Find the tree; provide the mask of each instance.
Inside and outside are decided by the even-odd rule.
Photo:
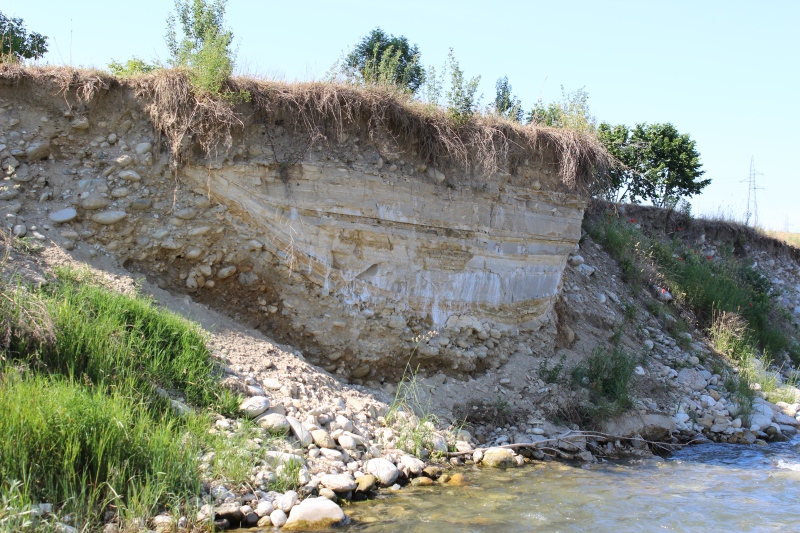
[[[597,135],[608,151],[625,166],[620,169],[612,170],[610,189],[618,201],[628,200],[632,203],[647,200],[660,207],[674,208],[681,199],[697,194],[710,183],[710,179],[700,179],[704,172],[701,168],[700,158],[695,142],[686,134],[680,134],[672,124],[637,124],[632,130],[624,125],[613,126],[604,122],[597,128]]]
[[[449,71],[450,75],[450,88],[445,95],[448,113],[458,122],[463,122],[467,120],[474,114],[477,109],[480,98],[476,98],[476,94],[481,76],[474,77],[468,80],[464,78],[464,74],[457,60],[455,59],[454,50],[450,48],[445,70]]]
[[[40,59],[47,51],[47,37],[35,32],[28,33],[23,24],[23,19],[19,18],[8,18],[0,11],[0,39],[2,39],[2,56],[5,58],[9,57],[15,60],[26,59]]]
[[[521,102],[516,96],[512,94],[512,88],[506,75],[502,78],[499,78],[496,83],[496,95],[494,105],[495,113],[503,117],[516,122],[521,122],[523,117]]]
[[[171,55],[170,64],[175,67],[186,68],[191,82],[196,91],[205,94],[219,94],[225,81],[232,73],[234,62],[231,46],[233,39],[233,33],[224,27],[224,16],[227,0],[175,0],[175,7],[182,31],[182,39],[178,39],[175,15],[170,14],[167,20],[168,26],[166,40]]]
[[[424,80],[424,70],[419,61],[420,53],[416,45],[410,45],[406,37],[387,34],[379,28],[375,28],[357,44],[353,50],[345,57],[344,65],[351,75],[366,84],[374,85],[389,84],[415,93]]]

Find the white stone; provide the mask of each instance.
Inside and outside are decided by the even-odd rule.
[[[123,180],[137,182],[141,181],[141,177],[136,171],[132,170],[124,170],[119,173],[119,178]]]
[[[150,152],[152,148],[152,144],[148,142],[144,142],[142,143],[138,143],[135,148],[135,152],[139,155],[143,155],[148,152]]]
[[[287,513],[291,510],[293,506],[297,503],[298,499],[298,492],[291,490],[289,490],[281,496],[274,502],[277,508]]]
[[[400,460],[402,465],[406,466],[411,473],[416,476],[420,475],[425,467],[425,463],[419,459],[409,455],[403,455]]]
[[[352,436],[343,434],[337,438],[339,444],[343,449],[350,450],[355,450],[357,447],[357,442]]]
[[[324,448],[319,448],[318,450],[322,456],[331,461],[344,461],[344,456],[343,452],[334,449]]]
[[[293,433],[299,442],[301,446],[306,447],[313,443],[313,439],[311,435],[302,424],[300,421],[293,417],[290,416],[285,418],[289,424]]]
[[[573,255],[568,258],[568,262],[570,266],[575,267],[577,267],[584,263],[584,258],[580,255]]]
[[[251,417],[255,417],[265,412],[269,408],[270,404],[269,400],[263,396],[253,396],[243,401],[240,406],[240,410],[247,416]]]
[[[320,481],[322,485],[336,492],[348,492],[356,489],[357,485],[352,475],[348,474],[326,474],[321,477]]]
[[[266,501],[260,501],[255,509],[255,513],[260,517],[266,516],[271,514],[274,510],[272,502]]]
[[[392,485],[399,475],[400,473],[396,466],[388,460],[383,458],[373,458],[368,461],[366,465],[366,472],[375,475],[380,481],[382,485],[387,486]]]
[[[266,413],[261,416],[257,417],[255,421],[263,428],[274,433],[287,433],[292,429],[286,417],[279,413]]]
[[[485,451],[481,460],[481,464],[492,467],[501,467],[514,466],[517,464],[512,450],[506,448],[492,447]]]
[[[269,516],[273,526],[279,528],[283,526],[287,521],[287,515],[283,510],[279,509],[275,509]]]
[[[341,524],[346,521],[346,516],[340,507],[330,500],[324,497],[318,497],[314,498],[308,498],[293,508],[285,527],[286,530],[303,529],[303,530],[325,528]]]

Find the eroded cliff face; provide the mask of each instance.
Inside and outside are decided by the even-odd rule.
[[[300,347],[311,361],[352,380],[375,380],[401,372],[411,355],[422,371],[465,373],[499,367],[511,354],[551,350],[555,334],[553,311],[567,257],[580,237],[584,201],[563,186],[554,153],[536,153],[488,177],[465,179],[452,169],[426,167],[412,146],[399,146],[391,134],[354,123],[321,139],[312,139],[276,120],[267,122],[244,109],[242,128],[235,130],[229,148],[221,148],[208,157],[200,151],[177,167],[158,140],[140,102],[129,88],[112,87],[85,103],[59,95],[45,85],[0,84],[0,155],[6,177],[0,203],[12,226],[24,225],[26,214],[49,214],[51,226],[37,231],[67,248],[111,255],[169,289],[180,291],[249,322],[270,335]]]

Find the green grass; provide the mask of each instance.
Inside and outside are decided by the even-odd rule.
[[[674,303],[691,309],[701,327],[710,327],[715,312],[737,312],[747,320],[752,337],[761,349],[769,353],[777,353],[786,349],[794,359],[800,362],[800,351],[780,326],[780,315],[769,293],[770,281],[752,268],[747,261],[733,257],[731,250],[722,249],[716,257],[705,256],[697,249],[677,238],[667,242],[649,237],[633,225],[610,213],[606,213],[593,219],[587,218],[585,228],[592,238],[603,245],[618,262],[624,279],[629,283],[640,284],[643,280],[645,271],[655,269],[661,283],[674,297]]]
[[[194,506],[203,480],[222,479],[233,485],[249,483],[254,465],[267,462],[265,451],[274,444],[264,430],[247,423],[232,436],[209,433],[213,413],[235,415],[240,399],[218,385],[221,375],[211,359],[204,332],[196,325],[159,307],[149,298],[139,295],[123,295],[100,286],[85,272],[61,270],[41,289],[0,281],[0,349],[0,436],[0,530],[48,530],[48,520],[34,522],[33,505],[43,502],[54,503],[56,515],[71,514],[80,526],[96,530],[107,510],[119,515],[121,521],[148,517],[167,508],[185,514]],[[157,386],[185,399],[196,410],[184,416],[173,412],[169,400],[157,394]],[[288,487],[297,482],[297,471],[279,474],[275,486]],[[200,458],[209,451],[215,451],[214,462],[205,470],[200,469]],[[255,444],[255,437],[265,440],[260,446]]]
[[[24,500],[52,502],[63,506],[62,511],[84,517],[112,502],[119,506],[144,486],[154,497],[150,503],[154,507],[168,494],[199,493],[200,479],[196,465],[200,442],[189,434],[189,428],[174,417],[157,417],[143,404],[123,395],[85,386],[60,376],[50,376],[6,369],[2,376],[0,395],[4,416],[0,418],[0,470],[4,481],[17,480],[22,482],[20,491]]]
[[[435,414],[431,413],[430,400],[424,393],[421,387],[417,373],[408,363],[402,377],[398,384],[394,400],[389,407],[385,419],[395,430],[398,448],[419,457],[426,454],[435,455],[436,451],[434,445],[435,431],[439,421]]]

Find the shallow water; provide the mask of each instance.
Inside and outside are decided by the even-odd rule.
[[[426,532],[538,532],[607,531],[611,532],[668,531],[800,531],[800,440],[767,447],[713,444],[688,447],[665,459],[651,459],[586,466],[553,463],[504,471],[479,468],[462,470],[470,482],[468,487],[408,487],[379,499],[350,505],[344,509],[351,518],[351,524],[336,531],[353,533]]]

